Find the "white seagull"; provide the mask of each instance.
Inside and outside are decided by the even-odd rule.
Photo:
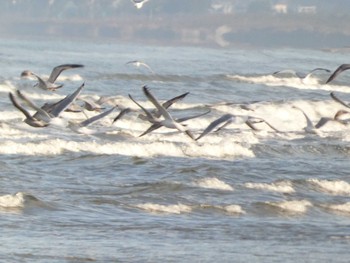
[[[145,3],[149,1],[150,0],[131,0],[131,1],[137,9],[141,9]]]
[[[146,96],[158,110],[163,118],[159,118],[154,116],[147,110],[134,100],[133,100],[131,96],[130,97],[145,113],[147,117],[148,121],[149,121],[153,124],[159,124],[162,126],[173,129],[176,129],[188,135],[191,139],[195,140],[194,136],[193,135],[186,126],[175,120],[170,114],[158,101],[151,93],[146,86],[143,86],[143,91]]]
[[[170,99],[164,102],[162,105],[166,110],[176,102],[182,99],[188,95],[190,93],[188,92],[185,93]],[[128,108],[124,108],[126,109],[121,110],[121,112],[114,118],[113,123],[120,119],[126,114],[132,111],[132,109]],[[158,110],[154,110],[150,112],[156,117],[159,118],[161,115],[159,111]],[[143,120],[147,120],[147,116],[141,114],[140,113],[139,118]],[[129,93],[129,97],[142,109],[140,105],[132,98],[130,94]]]
[[[31,71],[27,70],[26,70],[21,73],[21,77],[28,77],[33,76],[37,78],[38,82],[38,83],[34,85],[34,86],[44,90],[49,90],[53,91],[63,86],[63,84],[56,85],[55,82],[62,71],[69,69],[85,67],[83,65],[79,64],[64,64],[62,65],[56,66],[52,71],[48,79],[44,80],[39,76]]]
[[[144,62],[137,60],[132,60],[134,61],[130,61],[125,64],[127,65],[131,65],[129,64],[133,65],[138,68],[143,67],[147,68],[150,72],[154,74],[154,72],[152,68],[147,64]]]

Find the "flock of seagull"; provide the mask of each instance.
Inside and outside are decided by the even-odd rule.
[[[83,129],[94,122],[110,114],[115,110],[117,106],[113,106],[106,110],[102,104],[108,101],[108,98],[102,97],[96,101],[81,97],[80,95],[85,85],[83,84],[72,93],[57,102],[51,103],[46,103],[42,106],[38,106],[19,90],[9,93],[9,97],[14,107],[21,111],[25,117],[24,122],[33,127],[39,128],[46,127],[60,119],[61,114],[65,111],[76,112],[84,112],[84,110],[95,111],[99,113],[94,116],[89,118],[85,113],[86,119],[80,122],[68,121],[67,127],[74,131],[83,133]],[[189,136],[192,140],[197,141],[211,132],[216,132],[222,129],[239,118],[254,131],[260,130],[253,125],[263,122],[276,132],[281,132],[263,119],[247,115],[241,116],[242,115],[225,114],[212,122],[199,134],[196,138],[184,122],[188,120],[201,117],[209,113],[211,110],[198,114],[181,118],[174,118],[168,110],[173,104],[187,96],[189,92],[182,94],[162,103],[155,97],[147,86],[143,86],[142,90],[147,99],[153,104],[154,110],[147,109],[138,102],[129,94],[129,98],[140,108],[141,113],[138,117],[151,125],[139,136],[143,136],[160,128],[164,127],[177,130]],[[22,71],[21,77],[34,77],[38,80],[34,87],[49,91],[55,91],[63,86],[63,84],[57,84],[56,81],[59,75],[64,71],[70,69],[83,68],[85,65],[77,64],[65,64],[54,67],[49,77],[45,79],[29,70]],[[314,125],[310,119],[304,111],[298,107],[294,107],[302,112],[305,117],[307,125],[304,130],[308,132],[313,132],[323,126],[329,121],[335,121],[344,124],[350,123],[350,119],[342,119],[341,116],[350,112],[343,110],[339,110],[333,118],[323,117]],[[330,76],[326,82],[328,83],[333,80],[344,71],[350,69],[350,64],[343,64],[338,67]],[[117,116],[113,119],[113,123],[119,120],[126,114],[134,110],[130,108],[123,108]],[[345,107],[350,108],[350,105],[339,98],[332,91],[331,98]],[[316,68],[309,73],[302,75],[298,73],[296,76],[304,78],[315,72],[320,70],[330,72],[330,70],[322,68]],[[125,64],[131,64],[147,67],[151,72],[151,68],[145,63],[138,61],[131,61]],[[24,104],[36,112],[32,115],[22,104]],[[278,71],[272,74],[277,74],[287,72],[285,71]],[[80,100],[83,104],[77,103]]]

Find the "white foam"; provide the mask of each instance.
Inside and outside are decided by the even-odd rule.
[[[0,196],[0,207],[5,208],[19,208],[24,207],[25,199],[25,194],[21,192],[19,192],[13,195],[9,194]]]
[[[135,206],[148,212],[157,213],[177,214],[185,213],[189,213],[193,210],[192,209],[190,206],[182,204],[170,205],[163,205],[151,203],[147,203],[143,204],[139,204]]]
[[[270,206],[276,207],[281,210],[290,213],[304,213],[306,212],[308,208],[312,206],[312,203],[306,200],[294,200],[292,201],[271,202],[267,202],[267,204],[272,205]]]
[[[242,208],[240,205],[228,205],[223,207],[224,211],[230,214],[244,214],[246,213]]]
[[[238,75],[227,75],[227,78],[241,82],[257,84],[262,84],[268,86],[274,87],[287,86],[299,89],[316,90],[336,91],[341,92],[348,92],[348,87],[346,86],[333,85],[327,84],[328,85],[323,84],[321,80],[315,76],[311,76],[305,79],[301,79],[297,77],[283,77],[271,75],[250,76]]]
[[[328,205],[327,208],[331,210],[333,210],[339,212],[350,213],[350,202],[349,202],[342,204],[338,204]]]
[[[244,184],[244,186],[251,189],[255,189],[269,191],[283,193],[294,193],[295,191],[290,181],[280,181],[282,182],[270,183],[249,183],[249,182]]]
[[[308,182],[312,183],[312,184],[317,186],[321,191],[334,195],[350,195],[350,184],[347,182],[340,180],[327,180],[313,179],[309,179]]]
[[[203,188],[212,189],[222,190],[229,191],[233,191],[234,189],[233,187],[226,183],[214,177],[212,178],[204,178],[199,180],[194,183],[195,185]]]

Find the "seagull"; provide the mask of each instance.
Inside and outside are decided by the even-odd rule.
[[[9,97],[13,105],[24,114],[26,118],[24,121],[27,124],[33,127],[45,127],[49,125],[49,123],[40,119],[38,119],[32,116],[23,106],[19,104],[14,95],[10,92],[9,95]]]
[[[306,120],[306,127],[302,128],[308,133],[316,133],[315,128],[315,127],[310,119],[306,113],[300,108],[296,106],[294,106],[292,107],[300,111],[301,111],[304,116]]]
[[[175,121],[180,123],[188,120],[200,117],[205,115],[211,112],[210,110],[206,111],[206,112],[191,116],[180,118],[175,119]],[[141,137],[153,131],[162,127],[163,126],[160,122],[152,124],[145,132],[138,136]]]
[[[150,0],[131,0],[131,1],[137,9],[141,9],[145,3],[149,1]]]
[[[69,69],[85,67],[83,65],[79,64],[64,64],[62,65],[56,66],[52,71],[48,79],[49,80],[44,80],[36,74],[31,71],[27,70],[26,70],[21,73],[21,77],[26,77],[33,76],[37,78],[38,82],[38,83],[34,85],[34,86],[44,90],[49,90],[53,91],[63,86],[63,84],[55,85],[55,82],[62,71]]]
[[[139,107],[143,110],[147,117],[147,120],[151,122],[153,124],[159,124],[162,126],[173,129],[176,129],[188,135],[191,139],[195,140],[194,136],[193,135],[186,126],[175,120],[170,114],[158,101],[152,94],[146,86],[143,86],[143,91],[146,96],[157,109],[160,113],[163,118],[159,118],[154,116],[147,110],[129,96]]]
[[[82,98],[80,97],[76,99],[79,100],[83,102],[84,103],[83,108],[89,111],[95,111],[100,112],[105,109],[101,105],[109,100],[109,98],[103,96],[96,100],[95,101],[90,98],[85,98],[87,97]]]
[[[322,117],[315,126],[316,129],[318,129],[320,128],[330,121],[334,121],[339,123],[345,125],[349,122],[349,119],[340,119],[341,116],[347,114],[349,114],[350,112],[345,110],[340,110],[338,111],[337,111],[333,118],[326,117]]]
[[[340,74],[344,71],[350,69],[350,64],[343,64],[339,66],[331,75],[326,82],[326,84],[333,80],[334,79]]]
[[[68,128],[78,133],[87,134],[91,134],[96,132],[91,130],[90,130],[86,128],[86,127],[94,122],[103,118],[113,112],[116,107],[116,106],[113,107],[103,112],[96,115],[81,122],[76,122],[70,121],[68,125]]]
[[[182,99],[188,95],[190,93],[188,92],[185,93],[170,99],[163,103],[162,105],[166,110],[176,102]],[[114,118],[113,123],[120,119],[126,114],[132,111],[130,108],[125,108]],[[161,115],[159,111],[158,110],[154,110],[150,113],[159,118]],[[147,120],[147,117],[144,115],[140,114],[139,117],[140,118],[143,120]],[[136,103],[137,104],[134,100],[134,99],[130,98]],[[131,96],[130,94],[129,97]]]
[[[261,118],[250,116],[244,116],[228,114],[224,114],[224,115],[215,120],[209,124],[207,128],[195,139],[198,140],[206,135],[216,128],[219,124],[225,123],[214,131],[216,132],[222,129],[233,122],[238,118],[242,118],[243,122],[253,130],[255,131],[259,131],[259,129],[254,126],[254,124],[263,122],[276,132],[280,132],[279,130],[275,128],[270,124],[263,119]]]
[[[343,110],[341,110],[337,111],[333,118],[327,117],[321,117],[318,122],[314,125],[310,119],[307,115],[301,108],[294,106],[292,107],[302,112],[305,117],[307,124],[307,126],[303,129],[308,133],[316,133],[316,129],[318,129],[322,127],[327,123],[330,121],[334,121],[339,123],[345,125],[347,124],[349,120],[346,120],[340,119],[341,116],[350,112]]]
[[[66,109],[70,106],[79,95],[81,91],[85,84],[82,84],[75,92],[70,95],[68,95],[63,99],[58,102],[51,104],[44,104],[41,108],[36,105],[28,98],[24,94],[18,90],[16,92],[19,98],[23,100],[27,105],[36,111],[35,115],[31,115],[16,99],[14,95],[10,91],[9,96],[11,101],[14,106],[24,114],[26,118],[24,122],[33,127],[45,127],[49,125],[52,120],[57,117]]]
[[[154,74],[154,72],[150,66],[144,62],[136,60],[132,60],[134,61],[130,61],[125,64],[128,65],[130,64],[135,66],[136,67],[140,68],[141,66],[147,68],[150,72]]]
[[[314,72],[318,71],[322,71],[331,72],[329,69],[323,68],[316,68],[306,73],[307,74],[301,72],[297,72],[291,69],[282,70],[274,72],[273,75],[276,75],[282,73],[290,73],[296,76],[301,79],[306,79],[311,76]]]

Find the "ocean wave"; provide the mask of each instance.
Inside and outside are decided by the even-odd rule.
[[[239,215],[246,214],[246,212],[242,207],[242,206],[236,204],[226,205],[215,205],[205,204],[201,204],[200,206],[199,204],[199,209],[206,210],[216,210],[221,213],[223,212],[228,214],[231,215]]]
[[[284,193],[294,193],[295,191],[291,182],[289,181],[280,181],[282,182],[270,183],[251,183],[249,182],[244,184],[245,187],[252,189],[262,190],[275,192]]]
[[[323,192],[328,193],[334,195],[350,195],[350,185],[348,182],[340,180],[323,180],[314,178],[312,179],[308,179],[308,182],[315,186]]]
[[[228,191],[233,191],[234,189],[233,187],[226,183],[214,177],[212,178],[205,178],[198,180],[194,183],[195,185],[202,188],[213,189]]]
[[[276,87],[284,86],[296,88],[298,89],[317,90],[335,91],[342,92],[347,92],[349,88],[346,86],[337,85],[325,84],[325,80],[321,80],[317,77],[309,77],[306,79],[301,79],[297,77],[280,77],[269,74],[267,75],[258,75],[254,76],[238,75],[227,75],[226,78],[239,82],[257,84],[262,84],[267,86]]]
[[[300,214],[305,213],[308,209],[308,208],[312,206],[312,203],[306,200],[294,200],[290,201],[270,202],[266,202],[266,204],[279,210],[283,212],[294,214]]]
[[[347,203],[340,204],[336,204],[326,205],[326,208],[333,211],[343,213],[350,213],[350,202],[345,202]]]
[[[4,209],[11,208],[23,208],[28,205],[36,203],[40,202],[39,201],[36,197],[22,192],[19,192],[15,194],[11,194],[1,195],[0,198],[0,208]]]
[[[144,210],[148,212],[155,213],[175,214],[190,213],[192,210],[191,206],[186,205],[182,204],[168,205],[164,205],[152,203],[145,203],[143,204],[139,204],[134,207]]]

